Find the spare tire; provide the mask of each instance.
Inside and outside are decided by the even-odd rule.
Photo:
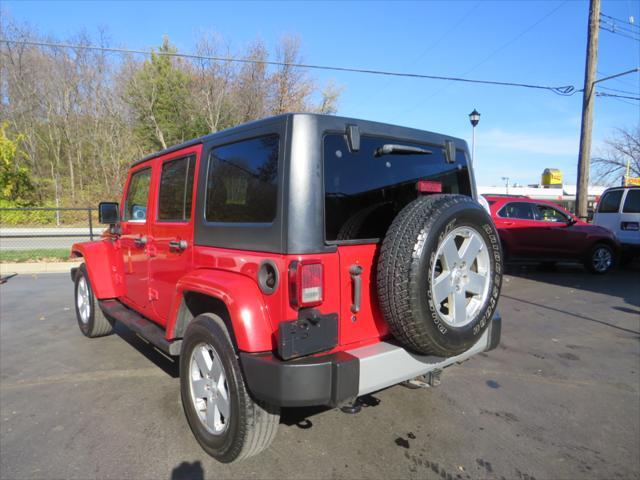
[[[391,332],[403,346],[418,353],[448,357],[462,353],[471,347],[487,328],[496,308],[500,291],[503,270],[500,240],[490,217],[480,204],[468,196],[439,194],[420,197],[409,204],[394,219],[383,241],[377,272],[377,288],[381,310]]]

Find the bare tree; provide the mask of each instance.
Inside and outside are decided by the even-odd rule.
[[[605,141],[605,147],[600,156],[592,158],[592,162],[599,180],[608,184],[617,184],[627,171],[627,165],[629,165],[630,176],[635,177],[640,177],[640,124],[639,126],[628,128],[618,128],[613,135]]]
[[[304,111],[308,110],[307,101],[315,86],[306,73],[297,67],[290,66],[291,64],[302,63],[302,58],[300,52],[300,39],[296,36],[284,36],[276,47],[276,61],[282,63],[273,74],[270,79],[272,87],[269,102],[269,110],[271,114],[276,115],[288,112]]]
[[[322,89],[305,71],[287,64],[302,62],[300,41],[296,36],[283,37],[275,52],[275,58],[286,65],[268,68],[269,53],[261,41],[256,41],[243,51],[234,53],[221,37],[209,33],[201,37],[195,47],[202,57],[240,57],[254,61],[242,64],[205,58],[188,60],[165,56],[144,60],[129,54],[121,57],[102,51],[4,43],[0,45],[0,119],[8,123],[7,134],[20,139],[22,155],[16,159],[16,166],[28,168],[41,203],[54,202],[63,205],[85,205],[100,199],[116,199],[130,162],[146,153],[209,132],[214,132],[269,115],[293,111],[336,112],[340,90],[330,83]],[[0,26],[3,37],[11,40],[59,42],[55,37],[43,37],[31,27],[16,24],[2,11]],[[108,34],[100,30],[97,37],[82,32],[60,42],[69,44],[110,46]],[[173,51],[166,39],[161,51]]]

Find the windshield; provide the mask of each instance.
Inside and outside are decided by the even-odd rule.
[[[431,180],[440,184],[442,193],[457,193],[471,195],[471,190],[466,157],[463,151],[457,151],[455,163],[450,164],[445,162],[443,146],[423,144],[391,138],[362,135],[359,152],[350,152],[344,134],[327,134],[324,139],[325,226],[327,241],[363,240],[374,241],[383,237],[392,220],[403,207],[417,197],[416,184],[417,180]],[[376,156],[375,152],[387,144],[393,144],[427,150],[431,153],[408,154],[392,153]]]

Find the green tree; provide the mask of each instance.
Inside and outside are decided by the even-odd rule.
[[[207,130],[203,120],[194,115],[193,100],[190,93],[190,85],[191,79],[182,66],[179,59],[168,55],[177,51],[165,36],[159,51],[152,53],[151,58],[145,61],[132,75],[125,91],[125,99],[132,108],[135,120],[134,131],[146,151],[153,151],[166,148],[171,145],[179,143],[202,134]]]
[[[18,165],[17,160],[19,156],[24,155],[19,148],[19,144],[22,138],[19,134],[14,141],[8,137],[6,132],[8,125],[7,121],[0,124],[0,185],[1,199],[17,205],[27,205],[33,202],[35,195],[35,189],[30,179],[29,171],[26,167]]]

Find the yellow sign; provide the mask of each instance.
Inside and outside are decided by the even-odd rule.
[[[557,169],[547,168],[543,171],[541,184],[546,186],[549,185],[562,185],[562,172]]]
[[[625,186],[640,186],[640,177],[629,177],[625,176]]]

